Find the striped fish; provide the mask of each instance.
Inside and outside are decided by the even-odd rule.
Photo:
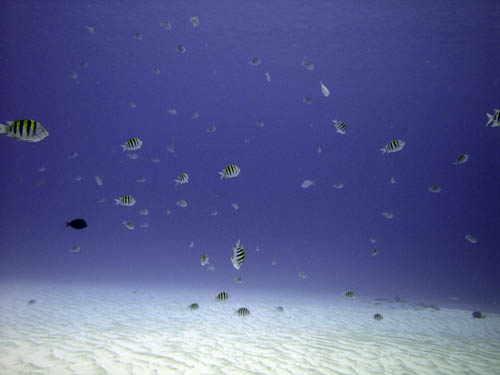
[[[8,121],[7,124],[9,125],[0,124],[0,134],[7,134],[7,137],[14,138],[22,141],[29,142],[38,142],[46,138],[49,134],[47,130],[38,122],[30,119],[26,120]]]
[[[455,165],[459,165],[464,163],[468,161],[469,157],[469,155],[467,154],[462,154],[458,156],[455,162],[452,163]]]
[[[129,195],[125,195],[127,196],[120,197],[119,199],[114,199],[115,201],[115,205],[130,206],[130,207],[135,205],[136,201],[134,197]]]
[[[337,133],[344,135],[346,134],[346,129],[347,127],[345,123],[337,120],[333,120],[334,125],[336,129]]]
[[[192,304],[188,306],[188,309],[192,310],[196,310],[200,308],[199,307],[198,303],[192,303]]]
[[[486,114],[488,118],[488,123],[487,121],[486,128],[490,123],[491,125],[491,127],[499,127],[500,125],[500,110],[498,109],[494,109],[494,113],[492,115],[488,113]]]
[[[384,154],[387,153],[397,152],[402,150],[405,145],[405,142],[401,140],[397,139],[395,139],[379,150]]]
[[[245,251],[240,245],[240,241],[239,239],[233,248],[233,256],[231,259],[233,265],[235,269],[239,270],[241,266],[244,262],[246,257],[245,252]]]
[[[238,176],[240,172],[241,171],[239,167],[234,164],[232,164],[228,166],[220,172],[219,171],[220,179],[229,178],[233,178]]]
[[[205,254],[203,254],[201,258],[201,266],[205,266],[205,265],[209,264],[209,259],[207,255]]]
[[[229,294],[227,292],[223,291],[222,290],[215,298],[215,300],[219,302],[224,301],[225,301],[229,298]]]
[[[347,291],[343,294],[344,296],[345,297],[351,299],[355,298],[354,297],[354,292],[352,291]]]
[[[136,137],[132,137],[132,138],[128,140],[125,144],[122,145],[122,151],[133,151],[137,150],[141,148],[143,143],[140,139]]]
[[[374,319],[378,321],[380,321],[384,318],[383,317],[381,314],[377,313],[375,314],[374,315]]]
[[[243,308],[239,308],[235,313],[236,315],[241,316],[246,316],[250,315],[250,311],[245,307],[241,307]]]
[[[176,187],[179,184],[185,184],[189,182],[189,177],[186,173],[182,173],[178,178],[174,180],[176,183]]]

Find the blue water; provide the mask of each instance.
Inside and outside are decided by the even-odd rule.
[[[144,288],[148,285],[198,289],[235,287],[234,277],[241,276],[246,291],[338,295],[349,289],[364,298],[400,296],[414,300],[465,305],[497,312],[500,293],[500,188],[500,128],[485,128],[487,114],[500,107],[500,1],[425,1],[335,1],[255,1],[246,3],[226,1],[67,2],[3,1],[0,7],[0,122],[29,118],[41,122],[51,135],[37,144],[1,137],[0,282],[78,282],[104,286],[112,282]],[[236,272],[230,261],[233,245],[239,238],[248,253],[245,264]],[[129,159],[120,147],[132,136],[144,141],[137,160]],[[233,162],[241,168],[239,177],[220,181],[218,172]],[[403,151],[384,155],[378,150],[394,139],[405,140]],[[130,193],[138,200],[134,208],[115,206],[112,200]],[[66,221],[82,217],[90,226],[80,231],[65,227]],[[346,135],[337,134],[332,122],[335,118],[348,124]],[[190,183],[176,187],[173,180],[183,171],[190,175]],[[457,166],[452,164],[462,152],[471,155],[467,163]],[[213,271],[199,265],[203,252],[209,256]],[[330,97],[321,95],[320,80],[330,89]],[[303,190],[301,182],[316,179],[315,186]],[[304,58],[315,64],[312,72],[303,67]],[[128,231],[121,222],[133,221],[137,228]],[[432,184],[442,187],[438,195],[427,191]],[[474,245],[463,236],[470,233],[479,239]],[[197,16],[201,24],[194,29],[189,17]],[[256,67],[247,63],[256,56],[263,62]],[[189,202],[185,209],[175,205],[180,198]],[[394,212],[393,220],[381,216],[384,211]],[[159,25],[167,20],[173,26],[169,31]],[[96,174],[105,181],[102,187],[94,182]],[[166,150],[173,138],[176,153]],[[75,244],[81,247],[80,253],[69,253]],[[187,48],[184,54],[177,53],[179,43]],[[138,214],[143,207],[149,209],[147,217]],[[313,99],[309,106],[302,101],[307,95]],[[375,258],[370,254],[375,247],[381,252]],[[210,125],[216,125],[215,133],[206,133]],[[298,272],[307,272],[307,279],[298,278]],[[343,182],[343,190],[331,187]]]

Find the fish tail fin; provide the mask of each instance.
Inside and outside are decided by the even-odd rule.
[[[3,134],[8,132],[9,125],[8,127],[8,125],[0,124],[0,134]]]
[[[174,179],[174,182],[176,182],[176,186],[179,184],[180,180],[178,179]]]
[[[66,226],[70,226],[70,223],[68,222],[66,222]]]
[[[224,177],[224,172],[222,171],[223,172],[219,172],[220,177],[221,181]]]
[[[382,153],[383,154],[387,153],[387,148],[380,148],[380,150]]]
[[[115,203],[115,205],[119,205],[120,203],[120,199],[114,199]]]
[[[488,117],[488,121],[485,126],[486,127],[492,122],[493,122],[494,117],[495,116],[488,113],[486,113],[487,117]]]
[[[127,149],[127,145],[125,144],[120,146],[122,147],[122,151],[126,151]]]

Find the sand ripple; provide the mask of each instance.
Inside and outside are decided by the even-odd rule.
[[[498,363],[500,356],[500,317],[492,314],[486,319],[471,319],[470,312],[444,309],[440,311],[401,311],[345,302],[311,305],[292,300],[279,302],[286,308],[284,313],[276,312],[274,304],[263,303],[256,298],[244,300],[251,313],[250,317],[237,317],[233,312],[242,305],[238,302],[216,303],[209,297],[215,293],[187,297],[181,293],[151,292],[134,295],[125,288],[105,289],[71,286],[65,287],[43,286],[39,287],[2,285],[0,291],[0,374],[179,374],[192,375],[323,374],[390,374],[447,375],[451,374],[478,375],[500,374]],[[195,300],[201,305],[199,311],[190,311],[185,307]],[[377,323],[372,317],[375,311],[382,313],[385,319]],[[25,303],[32,297],[39,301],[32,306]]]

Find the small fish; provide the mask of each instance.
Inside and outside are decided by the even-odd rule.
[[[150,160],[154,163],[158,163],[160,162],[160,158],[156,157],[154,157]]]
[[[106,198],[104,197],[102,198],[98,201],[96,202],[99,203],[104,203],[106,200]]]
[[[213,265],[209,265],[208,268],[209,271],[211,271],[215,270],[215,267]]]
[[[186,48],[181,44],[180,43],[177,47],[177,50],[180,54],[184,54],[186,52]]]
[[[380,321],[384,318],[383,317],[381,314],[377,313],[375,314],[373,315],[375,316],[373,316],[375,320]]]
[[[239,205],[237,203],[233,203],[230,205],[234,208],[232,209],[238,210],[239,209]]]
[[[382,215],[387,218],[390,219],[391,219],[395,216],[394,215],[392,212],[382,212]]]
[[[156,68],[155,68],[152,70],[153,74],[158,75],[162,74],[161,73],[160,69]]]
[[[72,72],[69,74],[69,78],[73,79],[77,79],[78,78],[78,74],[76,72]]]
[[[168,22],[161,22],[160,25],[161,27],[166,29],[167,30],[171,30],[172,27],[170,23]]]
[[[245,250],[240,245],[240,240],[238,240],[233,248],[233,256],[234,257],[230,258],[234,268],[237,270],[239,270],[246,258]]]
[[[304,103],[310,105],[308,104],[312,104],[312,98],[310,97],[304,97],[303,100]]]
[[[391,184],[397,184],[397,179],[396,181],[395,177],[391,177],[390,180]]]
[[[147,228],[149,227],[149,223],[147,222],[143,222],[145,223],[141,223],[140,226],[142,228]]]
[[[377,242],[376,238],[372,237],[370,237],[369,240],[371,243],[376,243]]]
[[[224,301],[225,301],[229,298],[229,294],[227,292],[223,291],[221,292],[215,296],[215,300],[219,302]]]
[[[262,121],[257,121],[256,124],[257,126],[263,128],[264,126],[264,122]]]
[[[71,254],[72,253],[76,253],[80,252],[80,246],[76,245],[74,246],[70,249]]]
[[[428,187],[428,191],[430,192],[437,193],[441,192],[441,188],[437,185],[433,185],[433,186]]]
[[[143,183],[147,180],[143,177],[140,178],[135,181],[139,183]]]
[[[499,127],[500,125],[500,110],[498,109],[494,109],[494,113],[492,114],[486,113],[486,114],[488,118],[488,122],[486,124],[486,128],[490,123],[491,125],[491,127]]]
[[[387,153],[391,153],[401,151],[405,145],[405,142],[401,140],[397,139],[395,139],[379,150],[384,154]]]
[[[95,34],[95,28],[90,26],[85,26],[85,29],[91,34]]]
[[[379,252],[378,249],[375,248],[372,252],[372,256],[376,256]]]
[[[136,200],[133,196],[127,195],[113,200],[115,201],[115,205],[127,206],[131,207],[135,205],[136,204]]]
[[[32,305],[36,303],[37,302],[36,299],[30,299],[27,304],[30,305]]]
[[[10,138],[15,138],[21,141],[28,142],[38,142],[49,136],[48,132],[38,121],[26,119],[26,120],[7,121],[7,125],[0,124],[0,134],[6,134]]]
[[[220,178],[221,180],[225,178],[232,178],[237,177],[240,173],[240,168],[234,164],[232,164],[228,166],[220,172],[219,171]]]
[[[198,310],[199,308],[199,304],[197,303],[193,303],[187,307],[189,308],[187,309],[192,310]]]
[[[317,149],[317,153],[319,153],[317,154],[322,153],[322,147],[318,146]]]
[[[247,145],[250,141],[249,137],[245,137],[244,139],[243,137],[243,140]]]
[[[97,185],[100,186],[104,185],[103,184],[103,179],[101,177],[97,176],[95,176],[95,180]]]
[[[82,176],[77,176],[72,179],[77,182],[83,181],[82,180]]]
[[[129,101],[129,106],[133,109],[135,109],[137,107],[136,103],[131,101],[130,103]]]
[[[265,72],[265,77],[267,82],[271,82],[271,76],[269,72]]]
[[[176,202],[176,205],[182,208],[184,208],[188,206],[188,205],[187,201],[183,200],[180,200]]]
[[[199,114],[200,113],[197,112],[193,113],[193,114],[191,118],[192,119],[194,120],[195,119],[199,118]]]
[[[195,242],[191,241],[188,246],[189,249],[190,247],[190,249],[194,247],[194,243]]]
[[[257,66],[261,64],[261,60],[258,58],[256,57],[254,58],[248,62],[249,64],[249,65],[253,66]]]
[[[333,120],[332,122],[333,122],[336,129],[336,132],[340,134],[345,135],[346,133],[346,129],[347,127],[345,123],[337,120]]]
[[[37,168],[37,171],[40,173],[42,173],[46,171],[46,169],[43,165],[42,167]]]
[[[307,273],[305,272],[299,272],[298,274],[299,278],[306,279],[307,277]]]
[[[140,139],[136,137],[132,137],[132,138],[128,140],[125,144],[122,145],[122,151],[135,151],[141,148],[143,143]]]
[[[305,189],[306,189],[312,186],[315,186],[315,181],[317,180],[304,180],[301,185],[302,188]]]
[[[134,39],[141,40],[143,39],[143,34],[139,32],[136,32],[134,36],[136,38]]]
[[[139,157],[138,154],[134,153],[128,153],[127,156],[129,158],[133,160],[139,159],[137,158]]]
[[[71,221],[66,223],[66,226],[70,226],[71,228],[78,229],[83,229],[87,227],[87,223],[82,219],[75,219]]]
[[[200,23],[199,24],[199,19],[196,17],[194,16],[190,18],[190,21],[191,23],[194,28],[198,27]]]
[[[174,139],[175,138],[171,137],[171,141],[169,145],[166,147],[169,152],[173,154],[175,154],[175,146]]]
[[[314,66],[312,62],[311,61],[307,61],[305,59],[302,63],[302,64],[304,67],[306,69],[310,71],[314,70]]]
[[[214,210],[210,212],[211,216],[217,216],[218,215],[218,211],[216,210]]]
[[[85,61],[83,63],[82,61],[80,65],[83,69],[87,69],[89,65],[89,63]]]
[[[274,259],[271,263],[272,266],[276,266],[276,262]]]
[[[143,209],[139,211],[140,214],[144,216],[148,215],[149,214],[149,210],[147,209]]]
[[[201,258],[201,266],[205,266],[205,265],[209,264],[209,259],[207,255],[205,254],[203,254]]]
[[[469,155],[467,154],[461,154],[457,157],[456,161],[453,162],[454,165],[458,165],[463,164],[467,162],[469,158]]]
[[[326,97],[328,97],[330,94],[329,89],[325,86],[327,85],[324,85],[322,81],[320,81],[320,85],[322,94]]]
[[[170,215],[171,214],[171,210],[169,209],[167,209],[166,212],[167,215]]]
[[[342,183],[337,183],[332,186],[337,189],[342,189],[344,186],[344,184]]]
[[[70,157],[68,158],[75,159],[78,155],[78,153],[74,152],[68,156]]]
[[[216,131],[216,127],[215,125],[211,125],[207,128],[206,132],[209,133],[214,133]]]
[[[134,230],[135,229],[135,225],[131,222],[129,221],[125,221],[121,223],[126,227],[126,228],[130,230]]]
[[[486,317],[483,313],[478,311],[474,311],[472,314],[472,317],[477,319],[481,319]]]
[[[250,315],[250,311],[245,307],[241,307],[243,308],[239,308],[235,313],[236,315],[241,316],[246,316]]]
[[[240,284],[244,282],[243,281],[242,277],[239,276],[235,278],[235,281]]]
[[[353,291],[347,291],[343,294],[344,296],[345,297],[351,299],[355,298],[354,293]]]
[[[260,252],[261,250],[259,245],[257,245],[256,248],[256,252]]]
[[[176,109],[167,109],[167,112],[171,115],[176,115],[177,113]]]
[[[284,308],[281,306],[277,306],[276,309],[277,311],[283,313],[284,312]]]
[[[466,234],[465,237],[469,242],[474,244],[478,242],[477,238],[473,235],[469,234]]]

